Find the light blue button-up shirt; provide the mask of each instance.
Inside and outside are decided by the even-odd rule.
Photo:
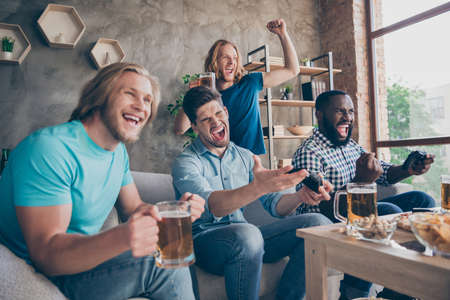
[[[226,225],[232,223],[240,223],[247,222],[243,215],[243,208],[239,209],[224,217],[215,217],[210,210],[208,201],[212,192],[220,190],[229,190],[238,188],[249,184],[253,179],[253,174],[252,170],[254,165],[253,154],[248,150],[238,146],[231,142],[228,146],[222,158],[210,152],[203,144],[198,137],[194,142],[181,153],[175,160],[172,169],[173,183],[177,199],[186,192],[198,194],[206,200],[206,205],[205,210],[201,217],[194,222],[193,227],[193,236],[207,229]],[[264,208],[274,217],[282,217],[277,214],[276,209],[277,204],[283,193],[269,193],[259,198]]]

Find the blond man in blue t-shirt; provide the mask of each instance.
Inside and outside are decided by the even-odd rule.
[[[187,268],[172,270],[158,269],[151,254],[156,248],[159,215],[155,206],[143,202],[131,177],[125,143],[137,141],[141,131],[155,116],[160,98],[159,85],[156,79],[139,65],[128,63],[116,63],[101,69],[97,75],[84,86],[78,105],[73,112],[69,122],[37,131],[25,139],[13,150],[8,164],[0,181],[0,241],[18,256],[24,259],[52,280],[69,299],[126,299],[130,297],[143,295],[152,299],[194,299],[190,275]],[[100,229],[115,203],[122,215],[128,217],[128,221],[101,233]],[[203,212],[204,200],[196,195],[185,193],[180,200],[191,202],[193,221]]]

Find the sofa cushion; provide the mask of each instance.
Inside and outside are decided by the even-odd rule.
[[[142,172],[132,171],[132,175],[140,195],[143,201],[145,202],[154,204],[158,202],[165,201],[171,201],[175,200],[175,195],[172,183],[172,176],[169,174]]]
[[[392,196],[411,191],[413,190],[413,188],[411,184],[401,183],[397,183],[395,184],[386,186],[378,185],[377,186],[377,199],[380,200],[384,199],[388,197]]]
[[[2,244],[0,244],[0,289],[1,293],[0,298],[5,299],[25,300],[34,299],[59,300],[66,300],[67,298],[60,292],[58,288],[43,275],[40,273],[36,272],[34,268],[18,257]]]

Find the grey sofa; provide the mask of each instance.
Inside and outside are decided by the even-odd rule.
[[[12,299],[16,300],[37,299],[60,300],[66,299],[58,289],[48,279],[15,255],[4,246],[0,244],[0,299]],[[175,197],[172,185],[172,179],[170,175],[144,172],[133,172],[134,179],[143,200],[149,203],[155,203],[161,201],[173,200]],[[226,299],[224,278],[210,274],[194,266],[197,279],[199,296],[201,300],[217,300]],[[287,261],[284,259],[276,263],[263,265],[260,294],[260,299],[264,300],[275,299],[274,293],[277,285]],[[246,210],[245,214],[248,221],[257,225],[265,224],[275,220],[260,206],[259,201],[255,201]],[[337,292],[340,274],[332,269],[329,273],[329,299],[337,299]],[[109,228],[118,224],[117,212],[113,209],[105,223],[104,228]],[[409,187],[396,185],[389,190],[381,192],[383,196],[406,191]]]

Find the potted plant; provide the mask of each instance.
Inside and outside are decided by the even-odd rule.
[[[15,41],[12,37],[4,36],[2,39],[2,58],[7,59],[11,59]]]
[[[180,108],[182,108],[185,92],[180,93],[180,94],[176,100],[175,104],[168,104],[167,108],[170,114],[176,118]],[[192,130],[194,129],[190,128],[182,135],[188,138],[186,142],[184,143],[183,147],[185,147],[189,145],[194,141],[197,136],[197,134]],[[199,77],[199,74],[189,75],[191,74],[185,74],[182,78],[182,80],[185,85],[185,87],[188,87],[190,82],[196,81]]]
[[[291,84],[287,84],[284,88],[283,94],[283,98],[281,99],[288,100],[292,100],[293,98],[293,88]]]
[[[310,59],[306,57],[307,58],[303,58],[299,61],[301,62],[303,66],[311,67],[311,63]]]

